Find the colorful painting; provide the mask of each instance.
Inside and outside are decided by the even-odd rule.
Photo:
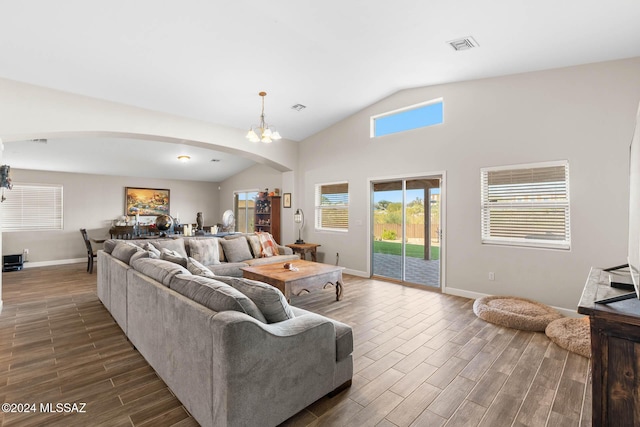
[[[158,189],[140,188],[126,187],[125,200],[125,215],[132,216],[137,214],[141,216],[148,216],[169,215],[170,211],[170,189]]]

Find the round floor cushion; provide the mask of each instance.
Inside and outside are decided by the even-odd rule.
[[[551,341],[563,348],[586,357],[590,357],[591,353],[590,332],[590,324],[588,316],[583,318],[564,318],[552,321],[547,327],[545,332]]]
[[[548,306],[538,302],[524,298],[504,296],[485,296],[474,301],[473,308],[474,313],[480,318],[488,322],[511,328],[530,331],[544,331],[550,322],[563,317],[560,313]]]

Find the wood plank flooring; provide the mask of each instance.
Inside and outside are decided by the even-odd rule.
[[[561,349],[549,341],[544,334],[511,330],[493,325],[476,318],[471,309],[472,300],[385,282],[346,276],[344,298],[336,303],[333,289],[292,298],[292,304],[323,314],[352,325],[355,337],[353,386],[332,398],[322,398],[284,423],[283,427],[302,426],[589,426],[591,398],[588,359]],[[0,413],[1,426],[193,426],[198,425],[129,342],[96,296],[96,275],[87,275],[85,263],[64,266],[33,268],[19,272],[3,273],[3,310],[0,316],[0,395],[2,402],[25,403],[86,403],[85,413]]]

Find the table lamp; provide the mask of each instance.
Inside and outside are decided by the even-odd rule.
[[[306,243],[302,240],[301,235],[301,231],[304,225],[304,215],[303,211],[299,208],[295,211],[294,218],[294,222],[298,224],[300,224],[299,231],[299,237],[297,241],[294,243],[298,244],[302,244]]]

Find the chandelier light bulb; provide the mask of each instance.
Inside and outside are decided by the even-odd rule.
[[[260,132],[259,136],[255,131],[253,126],[251,127],[245,137],[251,142],[256,142],[261,141],[265,143],[270,143],[274,140],[282,139],[281,135],[276,131],[272,130],[269,126],[265,121],[264,106],[264,100],[267,92],[259,92],[259,95],[262,99],[262,107],[259,125],[255,127]]]

